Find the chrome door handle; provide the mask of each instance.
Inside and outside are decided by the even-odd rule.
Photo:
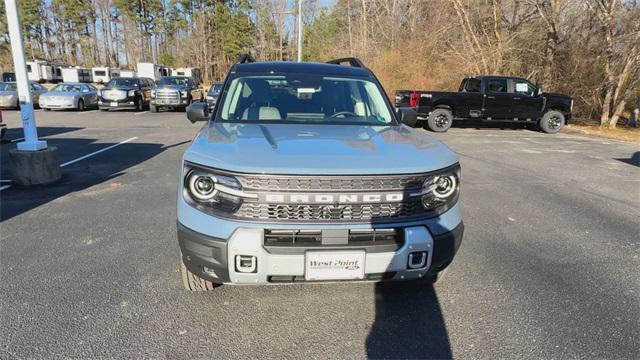
[[[495,99],[495,96],[487,96],[488,99]]]
[[[520,100],[522,98],[518,97],[515,97],[512,99],[516,100]]]

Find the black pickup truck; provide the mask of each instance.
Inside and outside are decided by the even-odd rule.
[[[561,94],[543,93],[541,89],[524,78],[496,76],[478,76],[463,79],[458,92],[440,92],[413,90],[397,90],[395,98],[395,108],[404,108],[409,107],[415,109],[418,114],[418,119],[426,122],[427,127],[432,131],[441,132],[447,131],[454,120],[477,120],[528,123],[535,124],[543,131],[547,133],[556,133],[566,124],[570,121],[573,102],[572,98]]]

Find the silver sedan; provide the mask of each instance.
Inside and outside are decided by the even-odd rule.
[[[19,105],[17,87],[15,82],[0,82],[0,109],[18,109]],[[29,86],[30,88],[33,105],[38,107],[39,103],[39,99],[41,95],[47,92],[46,88],[38,83],[34,82],[30,82]]]
[[[93,108],[97,107],[97,89],[93,85],[81,83],[60,83],[53,88],[47,93],[40,97],[40,107],[45,110],[58,109],[74,109],[80,111],[82,111],[87,108]]]

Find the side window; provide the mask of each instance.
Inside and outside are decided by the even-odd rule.
[[[477,93],[481,91],[481,81],[477,79],[473,78],[471,78],[466,82],[464,91],[467,92]]]
[[[507,79],[499,79],[495,78],[493,79],[488,79],[487,84],[487,89],[489,92],[500,93],[507,93],[508,89],[507,84]]]
[[[514,89],[515,93],[530,96],[534,96],[537,90],[537,88],[527,81],[523,80],[514,80]]]

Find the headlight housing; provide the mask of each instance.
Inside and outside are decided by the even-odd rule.
[[[182,97],[186,97],[188,96],[188,92],[186,91],[180,91],[180,96]]]
[[[212,96],[208,95],[206,96],[206,100],[214,100],[216,99]]]
[[[433,211],[440,213],[447,211],[452,205],[456,203],[459,195],[460,183],[460,167],[457,163],[455,166],[447,168],[441,172],[436,173],[430,176],[424,181],[421,193],[411,194],[414,196],[420,196],[421,201],[423,208],[427,211]]]
[[[258,198],[256,194],[245,193],[242,189],[241,185],[238,180],[234,177],[215,170],[197,166],[193,164],[185,162],[183,170],[184,177],[183,186],[183,195],[186,202],[202,211],[217,214],[229,215],[235,212],[245,200]]]
[[[155,98],[156,95],[156,91],[155,90],[151,90],[150,95],[152,98]]]
[[[136,90],[129,90],[128,92],[128,96],[131,97],[132,97],[136,95]]]

